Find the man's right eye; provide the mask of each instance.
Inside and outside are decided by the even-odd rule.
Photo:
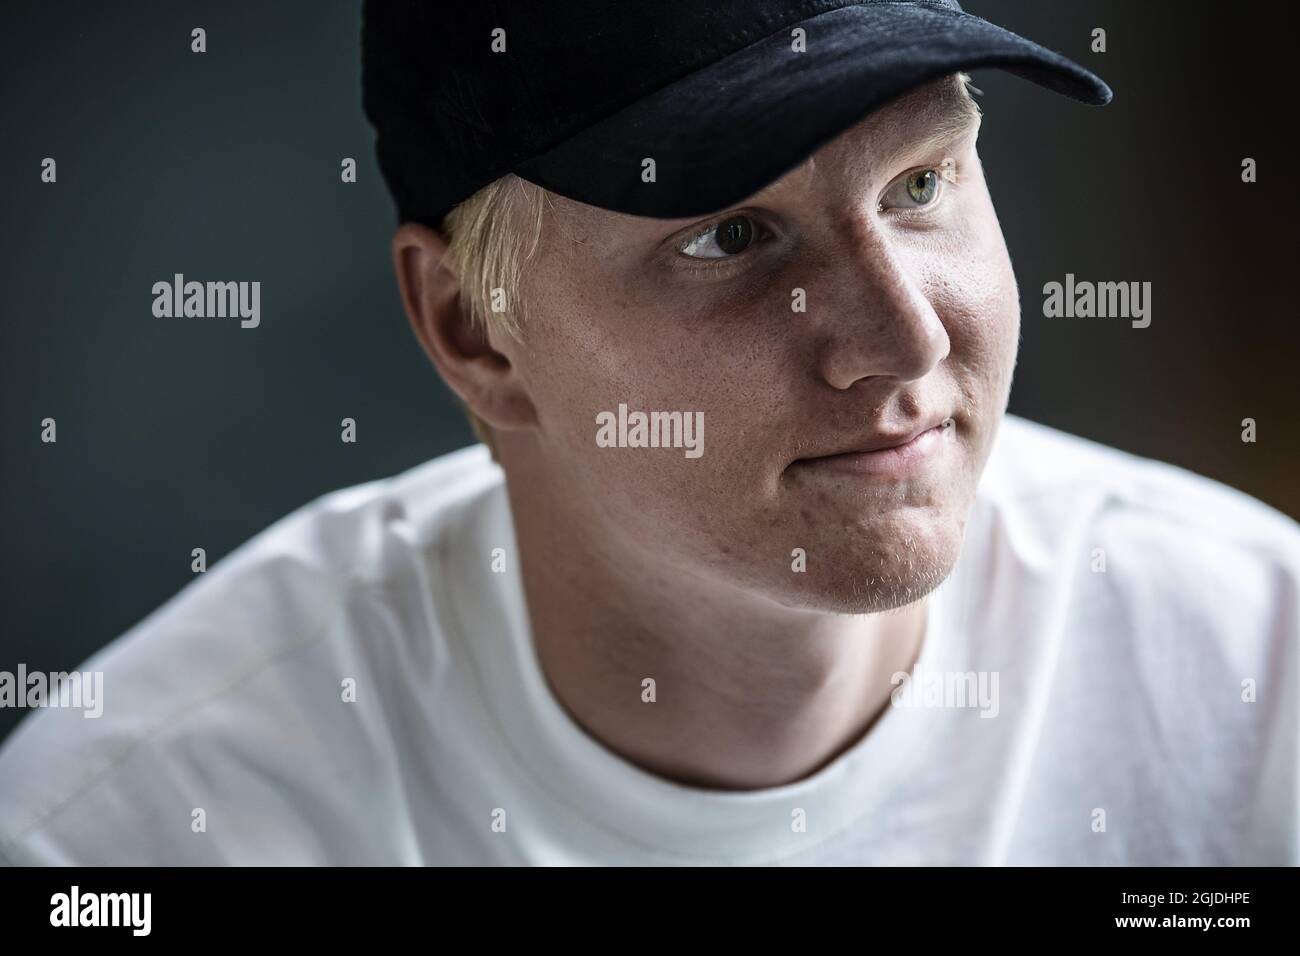
[[[679,247],[680,253],[693,258],[716,259],[737,255],[753,244],[759,233],[759,226],[749,216],[740,215],[727,218],[713,225],[693,237]]]

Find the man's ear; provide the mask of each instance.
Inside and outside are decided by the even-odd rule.
[[[452,272],[447,259],[447,243],[440,234],[424,225],[407,222],[400,226],[392,239],[392,256],[403,305],[416,337],[447,384],[479,418],[496,429],[526,428],[536,421],[535,409],[508,357],[492,345],[487,330],[477,326],[461,303],[459,278]]]

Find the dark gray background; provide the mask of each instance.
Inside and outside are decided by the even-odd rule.
[[[0,669],[69,669],[140,619],[191,580],[190,549],[205,546],[210,564],[267,525],[322,492],[396,472],[471,441],[470,431],[408,331],[390,271],[388,243],[394,222],[359,102],[359,6],[351,2],[63,4],[7,1],[0,36],[2,283],[0,465],[3,482]],[[972,0],[965,6],[1094,67],[1117,91],[1112,106],[1092,110],[995,71],[975,72],[985,114],[981,152],[1021,286],[1025,322],[1011,411],[1116,446],[1192,468],[1250,492],[1294,516],[1299,515],[1296,306],[1295,72],[1281,29],[1253,4]],[[235,321],[154,319],[150,286],[176,272],[197,279],[262,281],[262,325],[246,331]],[[1042,284],[1070,272],[1087,279],[1153,282],[1152,327],[1134,331],[1125,320],[1042,319]],[[1244,155],[1259,160],[1260,182],[1243,186],[1238,172]],[[1238,422],[1248,415],[1259,421],[1259,443],[1243,446]],[[359,421],[359,443],[341,444],[339,422],[346,415]],[[48,155],[58,161],[57,185],[40,183],[40,161]],[[340,183],[340,159],[358,159],[359,183]],[[39,422],[57,418],[58,444],[41,444]],[[208,53],[190,53],[190,29],[207,29]],[[1108,53],[1088,51],[1094,26],[1108,30]],[[24,713],[0,710],[0,737]]]

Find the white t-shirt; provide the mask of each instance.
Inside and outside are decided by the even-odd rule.
[[[396,477],[326,495],[255,537],[82,667],[103,672],[103,716],[55,707],[32,712],[0,749],[0,860],[29,864],[1300,864],[1300,529],[1292,520],[1223,485],[1009,416],[1000,428],[954,573],[931,597],[925,641],[912,677],[870,732],[817,774],[791,785],[738,793],[686,788],[650,774],[608,750],[571,721],[545,684],[531,644],[503,475],[481,444],[431,461]],[[504,573],[490,570],[494,548],[506,555]]]

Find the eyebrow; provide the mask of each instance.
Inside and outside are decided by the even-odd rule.
[[[978,131],[983,117],[978,105],[968,93],[945,95],[940,102],[927,101],[926,116],[899,120],[890,125],[907,138],[885,156],[891,165],[904,156],[931,153],[955,141]],[[794,179],[812,176],[815,168],[815,153],[753,195],[753,201],[761,202],[792,187]],[[924,128],[924,132],[918,135],[909,135],[911,128]]]
[[[982,114],[974,100],[967,92],[959,95],[945,96],[940,103],[929,106],[925,112],[929,115],[903,121],[905,125],[901,131],[906,135],[909,128],[924,128],[924,132],[919,135],[910,135],[889,153],[888,159],[893,162],[905,155],[933,153],[948,144],[977,132],[981,124]]]
[[[930,132],[915,142],[912,146],[921,152],[929,152],[953,141],[978,132],[984,114],[979,112],[979,106],[968,96],[961,96],[955,104],[948,100],[940,109],[939,117],[932,123]]]

